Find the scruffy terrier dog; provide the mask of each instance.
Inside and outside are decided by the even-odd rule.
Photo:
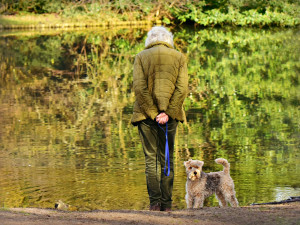
[[[215,193],[221,207],[227,206],[228,201],[232,207],[238,207],[238,202],[235,195],[234,184],[233,180],[230,176],[230,165],[227,160],[222,158],[219,158],[214,161],[224,167],[223,171],[217,172],[205,173],[202,171],[203,161],[195,160],[191,160],[184,162],[186,169],[187,176],[186,189],[186,198],[187,208],[198,208],[203,207],[204,200],[208,197]]]

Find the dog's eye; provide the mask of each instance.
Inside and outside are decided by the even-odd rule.
[[[190,171],[192,168],[193,167],[189,167]]]

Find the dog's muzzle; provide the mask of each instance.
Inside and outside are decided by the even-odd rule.
[[[200,176],[200,171],[199,170],[195,170],[195,171],[190,172],[189,177],[190,180],[194,181],[194,180],[199,178]]]

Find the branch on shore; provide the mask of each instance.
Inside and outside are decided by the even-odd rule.
[[[250,205],[267,205],[282,204],[287,203],[296,202],[300,201],[300,196],[296,196],[298,197],[289,197],[288,199],[280,201],[269,202],[265,203],[253,203]]]

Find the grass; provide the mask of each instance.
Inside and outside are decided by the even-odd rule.
[[[125,21],[121,18],[117,16],[109,16],[104,14],[98,17],[94,17],[83,15],[76,15],[76,17],[66,17],[56,14],[18,14],[16,15],[0,15],[0,28],[31,28],[64,27],[84,27],[107,26],[122,26],[126,25],[127,26],[142,25],[156,23],[160,24],[160,21],[144,20],[139,21],[129,20]]]
[[[5,25],[28,25],[47,24],[52,24],[61,23],[63,20],[59,17],[57,15],[51,14],[43,14],[39,15],[33,14],[30,14],[26,15],[1,15],[0,18],[0,24]]]
[[[0,210],[1,211],[10,211],[10,209],[5,207],[1,207]]]

